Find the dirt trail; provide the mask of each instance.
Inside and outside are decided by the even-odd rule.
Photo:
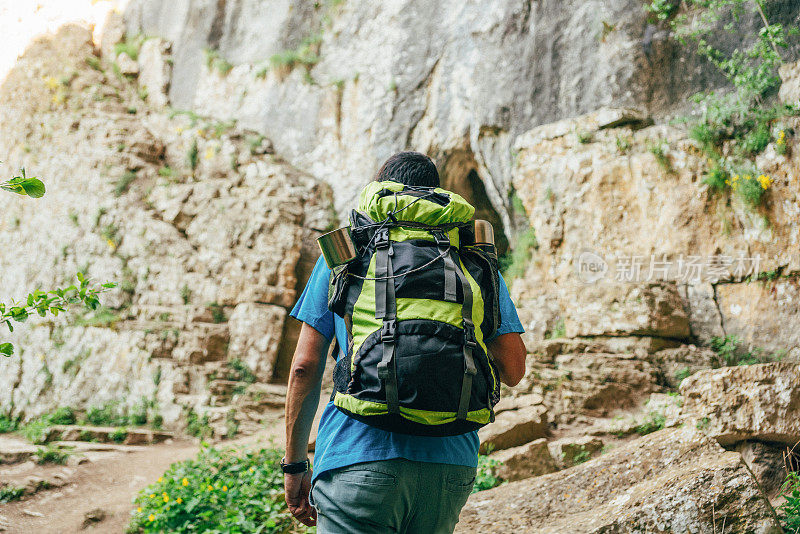
[[[40,491],[32,496],[19,501],[0,505],[0,532],[11,534],[62,534],[87,532],[117,534],[124,533],[129,520],[132,500],[139,490],[155,480],[174,462],[194,457],[200,449],[197,440],[175,440],[171,442],[146,446],[144,450],[133,452],[108,454],[87,463],[72,467],[75,472],[69,478],[69,483],[63,487]],[[268,428],[256,434],[214,444],[215,446],[258,447],[276,446],[283,447],[283,419],[278,419]],[[86,512],[101,508],[107,516],[104,520],[82,529]],[[38,472],[31,473],[43,475],[57,466],[37,466]]]

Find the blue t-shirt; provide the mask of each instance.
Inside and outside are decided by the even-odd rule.
[[[314,460],[314,479],[325,471],[362,462],[404,458],[409,460],[459,465],[475,467],[477,463],[479,440],[476,431],[455,436],[441,437],[415,436],[391,432],[373,427],[350,417],[335,408],[332,402],[328,402],[321,417],[316,442]],[[347,347],[345,321],[327,309],[328,283],[331,272],[321,256],[317,262],[307,285],[290,315],[314,328],[331,341],[335,333],[341,347]],[[515,332],[522,333],[523,329],[505,283],[501,276],[499,296],[501,323],[495,336]]]

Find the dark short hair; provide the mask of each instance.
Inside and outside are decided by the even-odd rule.
[[[388,158],[375,175],[374,181],[392,181],[412,186],[437,187],[441,186],[438,172],[434,163],[427,155],[418,152],[404,151],[395,154]]]

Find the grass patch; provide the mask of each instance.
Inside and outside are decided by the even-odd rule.
[[[642,436],[655,432],[664,428],[667,419],[663,413],[653,411],[648,414],[643,422],[635,428],[635,432]]]
[[[109,434],[109,439],[116,443],[120,443],[124,442],[128,435],[127,429],[123,427],[116,429]]]
[[[19,425],[19,422],[17,418],[13,418],[9,415],[5,414],[0,414],[0,434],[13,432],[17,430]]]
[[[270,57],[269,63],[273,68],[291,70],[298,66],[304,67],[308,70],[319,62],[320,58],[319,53],[319,47],[322,41],[322,33],[316,33],[304,39],[296,49],[286,50],[277,53]],[[260,70],[257,75],[261,74]],[[264,72],[263,76],[267,75]]]
[[[75,326],[90,327],[111,327],[122,318],[112,310],[104,306],[100,306],[99,308],[88,314],[76,317],[72,324]]]
[[[135,508],[128,529],[129,533],[186,532],[216,532],[273,534],[289,532],[314,532],[293,521],[284,501],[283,478],[279,465],[282,452],[275,449],[265,449],[247,452],[230,449],[203,448],[197,458],[173,464],[156,483],[149,485],[140,492],[134,501]]]
[[[187,414],[187,428],[186,430],[188,434],[202,439],[210,436],[214,433],[209,425],[208,415],[204,414],[201,418],[193,409],[190,409]]]
[[[472,491],[474,493],[493,488],[502,484],[503,480],[496,476],[496,470],[503,463],[486,455],[479,455],[478,459],[478,463],[475,481]]]
[[[518,236],[517,243],[510,252],[500,258],[500,267],[504,277],[509,280],[522,276],[525,272],[532,257],[533,251],[538,248],[538,242],[533,228],[530,227]]]
[[[225,76],[233,69],[233,65],[221,56],[218,50],[212,49],[206,49],[205,54],[206,66],[211,70],[216,70],[220,75]]]
[[[117,55],[124,53],[134,60],[137,60],[141,47],[145,40],[145,36],[141,34],[138,34],[133,36],[126,36],[124,40],[114,45],[114,54]]]
[[[19,500],[24,496],[26,491],[24,487],[10,486],[0,487],[0,504],[7,503],[14,501]]]
[[[187,152],[187,162],[190,167],[193,171],[197,168],[199,161],[199,157],[197,138],[193,139],[189,149]]]
[[[769,353],[763,349],[757,347],[751,350],[745,349],[740,338],[734,335],[730,335],[722,337],[712,337],[710,344],[713,351],[717,353],[718,359],[717,364],[721,366],[733,366],[748,365],[778,361],[784,356],[784,352]]]
[[[225,315],[223,306],[215,302],[206,304],[207,308],[211,311],[212,317],[212,321],[215,323],[224,323],[227,319]]]
[[[130,185],[137,177],[136,172],[131,170],[126,170],[125,172],[119,180],[115,182],[114,193],[115,196],[118,197],[128,191]]]
[[[75,424],[76,420],[75,412],[69,407],[60,407],[52,413],[43,415],[17,428],[23,436],[29,441],[35,444],[42,444],[46,439],[49,428],[54,425],[68,425]]]

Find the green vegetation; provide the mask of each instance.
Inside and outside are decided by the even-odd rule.
[[[800,531],[800,473],[790,471],[781,489],[781,495],[786,501],[779,506],[777,510],[780,520],[785,532],[791,533]]]
[[[777,69],[783,62],[782,51],[788,49],[791,39],[800,33],[797,27],[770,23],[765,14],[765,0],[689,0],[679,3],[669,0],[653,0],[645,6],[653,22],[665,21],[669,24],[679,42],[693,47],[722,73],[734,87],[734,91],[722,95],[711,92],[694,96],[700,118],[690,126],[690,137],[696,141],[710,161],[710,169],[704,181],[716,194],[735,194],[747,206],[755,208],[762,204],[772,181],[771,177],[760,172],[755,165],[754,159],[773,140],[779,154],[786,151],[785,129],[779,128],[773,136],[774,127],[782,117],[800,114],[800,106],[773,105],[769,100],[781,83]],[[725,20],[724,31],[733,34],[745,45],[728,53],[715,45],[722,40],[717,29],[721,20]],[[764,23],[756,35],[742,35],[740,21],[745,15],[759,17]],[[681,14],[679,6],[687,10]]]
[[[128,55],[131,59],[136,60],[138,59],[138,55],[142,45],[146,39],[143,34],[139,34],[131,36],[126,35],[124,40],[114,45],[114,54],[117,55],[124,53]]]
[[[257,378],[248,365],[246,364],[238,358],[228,361],[226,364],[229,370],[226,374],[226,379],[229,380],[251,383],[255,382]]]
[[[710,344],[712,349],[716,352],[719,358],[718,365],[723,366],[728,366],[749,365],[774,361],[778,361],[783,357],[783,353],[779,352],[767,354],[765,350],[758,348],[747,350],[742,346],[742,341],[738,336],[732,335],[721,337],[713,337]]]
[[[74,326],[93,327],[111,327],[118,321],[121,319],[119,315],[111,309],[104,306],[102,306],[97,309],[85,315],[76,317],[72,323]]]
[[[13,418],[7,414],[0,414],[0,434],[4,433],[8,433],[16,431],[19,425],[19,421],[18,418]]]
[[[552,330],[547,333],[547,339],[556,339],[566,337],[565,319],[559,318]]]
[[[181,287],[180,291],[180,295],[182,300],[185,305],[187,305],[190,303],[192,292],[190,288],[189,288],[187,284],[185,284]]]
[[[226,321],[227,319],[225,315],[223,306],[222,306],[215,302],[206,304],[208,310],[209,309],[212,315],[212,319],[214,323],[221,323]]]
[[[201,532],[256,533],[262,534],[315,531],[297,526],[287,509],[283,494],[283,476],[278,465],[283,452],[273,449],[264,449],[256,451],[245,451],[230,449],[203,448],[197,458],[173,464],[157,482],[143,489],[133,502],[135,507],[128,529],[128,533],[148,533],[167,532],[178,533]]]
[[[592,142],[594,137],[592,132],[585,131],[581,131],[576,133],[578,142],[582,144],[587,144]]]
[[[193,171],[197,168],[199,162],[198,151],[198,147],[197,138],[193,139],[189,149],[187,153],[187,162]]]
[[[121,443],[124,442],[128,435],[127,429],[123,427],[120,427],[109,433],[109,439],[117,443]]]
[[[710,425],[710,420],[708,417],[704,417],[696,423],[696,428],[700,430],[702,430],[707,429]]]
[[[689,367],[685,367],[681,369],[680,369],[675,372],[675,378],[679,385],[683,380],[684,380],[689,377],[692,373],[690,368]]]
[[[54,464],[65,465],[70,455],[70,452],[56,446],[50,445],[49,444],[45,447],[39,447],[34,454],[36,458],[36,463],[41,464],[51,463]]]
[[[46,441],[49,428],[54,425],[68,425],[75,424],[76,418],[74,411],[68,407],[61,407],[50,414],[45,414],[37,418],[32,420],[18,429],[23,436],[29,441],[35,444],[40,444]]]
[[[573,456],[573,464],[576,465],[583,463],[591,459],[591,452],[583,445],[581,445],[581,450]]]
[[[658,164],[665,172],[669,173],[673,172],[672,164],[667,154],[668,145],[664,141],[660,141],[648,146],[648,151],[653,154]]]
[[[473,493],[493,488],[503,483],[501,479],[496,476],[496,470],[502,463],[485,455],[479,455],[476,477],[472,492]]]
[[[532,257],[533,251],[539,247],[534,228],[530,227],[517,236],[517,243],[510,252],[500,258],[500,267],[504,277],[509,280],[519,277],[523,275]]]
[[[24,495],[26,491],[24,487],[10,486],[0,487],[0,504],[6,503],[21,499]]]
[[[322,33],[317,33],[305,38],[296,49],[282,51],[270,57],[270,63],[273,68],[283,68],[290,70],[297,66],[303,66],[308,70],[319,62],[320,58],[318,54],[320,45],[322,41]]]
[[[162,177],[169,178],[173,177],[174,173],[173,169],[170,166],[166,165],[161,167],[158,170],[158,175]]]
[[[103,70],[102,65],[100,59],[96,56],[92,55],[85,58],[85,62],[88,66],[97,71],[102,72]]]
[[[210,436],[214,433],[209,425],[208,415],[204,414],[201,418],[193,409],[189,409],[186,419],[187,421],[187,428],[186,430],[188,434],[202,439]]]
[[[630,137],[626,137],[621,135],[616,137],[616,146],[619,153],[623,154],[627,154],[630,150],[632,146],[632,142]]]
[[[655,411],[651,411],[642,423],[636,427],[636,433],[642,436],[655,432],[664,428],[666,420],[665,414]]]
[[[118,197],[127,192],[130,185],[137,177],[136,171],[131,170],[126,170],[118,181],[115,182],[114,193],[115,196]]]
[[[225,59],[221,57],[218,50],[212,49],[206,49],[205,52],[206,66],[211,70],[216,70],[220,75],[225,76],[233,69],[233,65]]]

